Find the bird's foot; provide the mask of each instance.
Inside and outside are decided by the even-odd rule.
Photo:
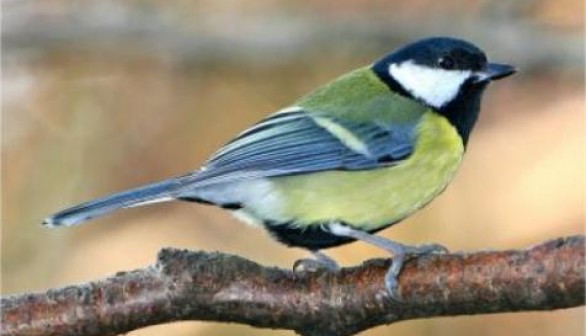
[[[335,260],[322,253],[318,251],[312,251],[313,258],[308,258],[300,259],[295,262],[293,266],[293,273],[299,274],[309,272],[325,271],[330,272],[335,272],[339,270],[339,267]]]
[[[430,244],[418,246],[409,246],[378,236],[369,233],[364,231],[354,229],[346,225],[338,223],[331,223],[328,227],[329,231],[334,234],[340,236],[353,238],[373,245],[383,249],[391,253],[393,257],[391,265],[385,276],[385,285],[392,299],[396,301],[401,301],[401,297],[398,288],[398,277],[406,260],[417,256],[435,253],[444,253],[448,251],[446,248],[438,244]]]
[[[393,254],[392,263],[385,276],[385,285],[392,299],[396,301],[401,301],[401,297],[398,288],[398,278],[406,260],[423,255],[447,253],[448,249],[441,245],[437,244],[429,244],[417,246],[412,246],[404,245],[394,242],[393,244],[389,244],[387,250]]]

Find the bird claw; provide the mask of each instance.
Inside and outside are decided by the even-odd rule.
[[[394,301],[398,302],[402,301],[401,295],[400,294],[398,290],[398,277],[397,279],[398,274],[394,274],[389,270],[386,274],[384,280],[385,282],[385,286],[391,299]]]
[[[402,246],[402,251],[394,254],[391,265],[385,276],[385,286],[391,298],[395,301],[400,302],[402,299],[400,293],[399,293],[398,278],[406,260],[423,255],[434,254],[441,254],[449,252],[447,248],[438,244],[425,244],[427,245],[413,246]]]
[[[293,265],[293,273],[299,274],[309,272],[311,273],[320,271],[333,272],[338,272],[339,268],[338,264],[332,259],[324,254],[317,252],[313,252],[314,258],[305,258],[297,260]]]

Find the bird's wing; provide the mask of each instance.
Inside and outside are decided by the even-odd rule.
[[[206,186],[220,183],[233,182],[262,177],[282,176],[330,170],[366,170],[395,164],[409,156],[413,152],[414,140],[414,125],[387,125],[375,122],[359,123],[339,120],[334,118],[313,113],[309,114],[301,108],[292,108],[275,114],[263,120],[244,132],[213,155],[203,168],[192,175],[191,186]]]

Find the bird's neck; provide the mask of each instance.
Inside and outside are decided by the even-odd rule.
[[[437,112],[445,117],[457,130],[462,139],[464,146],[466,146],[468,142],[470,134],[478,118],[481,102],[482,95],[487,84],[481,85],[468,85],[464,87],[455,99],[437,111]]]

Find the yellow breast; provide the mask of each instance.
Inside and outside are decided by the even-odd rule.
[[[273,190],[279,200],[278,204],[264,205],[263,209],[255,208],[262,217],[285,222],[292,222],[301,227],[337,220],[351,224],[355,227],[367,230],[375,229],[403,219],[429,202],[447,186],[461,162],[464,149],[462,142],[455,129],[444,117],[431,112],[424,116],[418,127],[418,139],[414,152],[408,159],[397,165],[373,170],[357,171],[332,171],[293,176],[272,178]]]

